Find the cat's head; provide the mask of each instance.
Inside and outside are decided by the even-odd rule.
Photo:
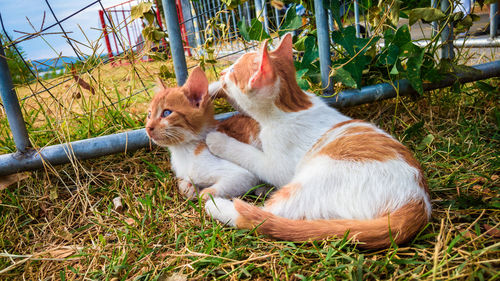
[[[186,82],[183,86],[174,88],[167,88],[164,83],[160,80],[158,84],[158,92],[154,97],[149,107],[146,125],[146,131],[149,137],[157,144],[161,146],[174,145],[199,140],[206,129],[214,125],[214,117],[213,107],[208,92],[208,81],[206,75],[200,67],[196,67],[189,76]]]
[[[222,86],[228,95],[238,103],[246,111],[251,114],[257,111],[269,112],[270,106],[284,112],[293,112],[303,110],[309,108],[312,104],[308,95],[303,92],[297,84],[293,59],[292,40],[291,34],[287,34],[282,39],[278,47],[272,51],[268,51],[267,44],[267,40],[263,43],[259,51],[247,53],[238,59],[233,65],[226,69],[221,74],[221,78]]]

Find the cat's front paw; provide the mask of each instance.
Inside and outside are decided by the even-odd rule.
[[[182,179],[178,180],[178,187],[181,194],[188,199],[192,200],[197,198],[197,191],[194,185],[190,182],[186,180]]]
[[[204,188],[206,189],[202,189],[200,193],[200,197],[201,197],[203,201],[206,201],[210,199],[211,198],[216,197],[217,193],[217,190],[214,188]]]
[[[224,158],[224,154],[227,149],[227,145],[229,137],[226,135],[222,133],[218,132],[212,132],[207,135],[206,139],[206,143],[211,153],[217,156]]]

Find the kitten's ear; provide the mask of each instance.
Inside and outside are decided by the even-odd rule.
[[[268,39],[263,44],[259,52],[260,59],[259,66],[258,70],[252,77],[249,82],[252,89],[259,88],[266,86],[274,82],[275,76],[274,69],[273,69],[268,50],[267,51]]]
[[[164,81],[159,77],[157,77],[156,80],[156,87],[157,91],[163,91],[167,89],[168,88]]]
[[[199,107],[202,100],[204,96],[208,96],[208,80],[203,70],[198,66],[194,68],[194,69],[189,76],[186,82],[183,87],[187,88],[189,92],[185,95],[193,106]]]
[[[281,40],[278,46],[272,53],[276,55],[277,56],[285,58],[293,61],[293,44],[292,35],[291,33],[287,33]]]

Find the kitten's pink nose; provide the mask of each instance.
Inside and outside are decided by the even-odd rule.
[[[154,127],[146,127],[147,132],[150,133],[153,131],[154,131]]]

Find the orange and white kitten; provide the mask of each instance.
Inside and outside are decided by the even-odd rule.
[[[325,104],[320,98],[301,90],[296,81],[292,50],[292,36],[287,34],[276,49],[269,53],[266,41],[258,52],[246,53],[221,74],[221,85],[229,96],[260,125],[259,138],[262,144],[261,149],[248,145],[226,135],[215,132],[208,134],[206,142],[211,152],[248,170],[263,180],[281,188],[260,208],[236,199],[232,200],[217,198],[206,203],[206,209],[214,218],[239,228],[257,228],[258,232],[283,240],[302,241],[343,235],[349,230],[349,236],[366,248],[378,248],[390,246],[391,240],[399,244],[409,241],[428,221],[431,213],[431,207],[427,184],[419,164],[407,148],[387,133],[370,123],[351,119]]]
[[[180,192],[188,198],[194,198],[198,193],[196,188],[201,189],[200,195],[206,200],[209,196],[232,197],[242,195],[259,182],[258,178],[248,171],[233,163],[215,156],[206,148],[205,139],[207,133],[217,130],[249,145],[259,145],[260,143],[257,138],[259,127],[257,123],[247,116],[237,115],[218,123],[214,118],[214,111],[208,91],[208,81],[202,69],[198,67],[193,70],[184,86],[175,88],[168,88],[160,81],[159,90],[153,99],[150,105],[146,127],[147,134],[157,145],[166,147],[170,150],[172,167],[178,179]]]

